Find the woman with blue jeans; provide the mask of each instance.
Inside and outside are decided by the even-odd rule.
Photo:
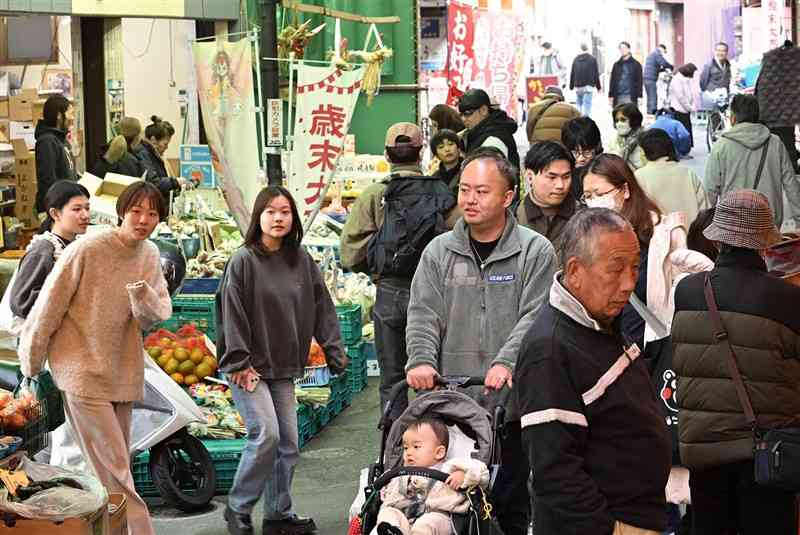
[[[234,401],[248,428],[247,442],[229,494],[228,504],[224,514],[229,532],[235,535],[249,535],[253,533],[251,514],[256,502],[264,495],[263,534],[268,535],[300,535],[317,532],[313,519],[299,517],[293,511],[290,490],[299,450],[293,378],[302,377],[313,335],[323,349],[332,373],[343,373],[347,361],[342,344],[335,308],[318,267],[301,245],[302,227],[295,203],[289,191],[279,186],[269,186],[260,192],[256,199],[244,245],[230,258],[217,298],[221,324],[218,352],[222,355],[219,368],[228,376]]]

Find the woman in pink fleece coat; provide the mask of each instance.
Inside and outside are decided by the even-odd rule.
[[[109,492],[120,492],[126,495],[128,506],[128,534],[149,535],[154,533],[147,507],[135,491],[129,456],[130,425],[133,402],[142,398],[144,385],[144,357],[141,331],[171,316],[171,301],[160,265],[158,248],[148,238],[167,211],[157,187],[145,182],[136,182],[124,190],[117,202],[117,212],[121,220],[120,227],[89,235],[66,249],[47,279],[23,329],[18,350],[22,372],[27,377],[38,375],[47,359],[56,383],[63,393],[66,415],[77,437],[81,450],[97,476]]]

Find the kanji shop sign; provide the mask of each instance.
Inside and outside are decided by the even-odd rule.
[[[455,105],[459,95],[469,88],[482,88],[512,117],[516,116],[517,106],[516,89],[524,46],[524,31],[521,20],[510,11],[477,9],[472,6],[453,1],[448,6],[448,55],[447,74],[449,90],[448,104]]]
[[[769,51],[782,45],[785,39],[784,34],[784,19],[786,10],[784,0],[761,0],[761,10],[762,14],[764,42],[766,47],[764,51]],[[787,22],[792,21],[789,15]]]
[[[289,185],[298,206],[298,211],[304,216],[309,215],[320,201],[337,165],[359,93],[364,72],[363,68],[346,72],[336,67],[312,67],[301,64],[298,70],[297,108]]]

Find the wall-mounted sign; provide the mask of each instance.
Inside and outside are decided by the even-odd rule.
[[[283,146],[283,105],[281,99],[267,99],[267,105],[266,109],[267,115],[267,133],[266,138],[267,142],[267,146],[278,147]]]

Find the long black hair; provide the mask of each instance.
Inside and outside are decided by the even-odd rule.
[[[85,197],[89,199],[90,195],[87,189],[82,185],[72,181],[66,180],[61,180],[54,183],[48,190],[44,199],[46,218],[40,225],[40,233],[47,231],[51,231],[55,222],[50,213],[50,209],[62,210],[68,204],[70,200],[76,197]]]
[[[270,185],[261,190],[255,200],[248,229],[245,235],[244,245],[254,251],[261,254],[269,254],[262,241],[263,232],[261,228],[260,219],[262,214],[274,198],[285,197],[290,204],[292,216],[292,225],[288,234],[283,238],[281,248],[287,250],[291,264],[295,263],[303,236],[302,222],[294,199],[288,189],[277,185]]]

